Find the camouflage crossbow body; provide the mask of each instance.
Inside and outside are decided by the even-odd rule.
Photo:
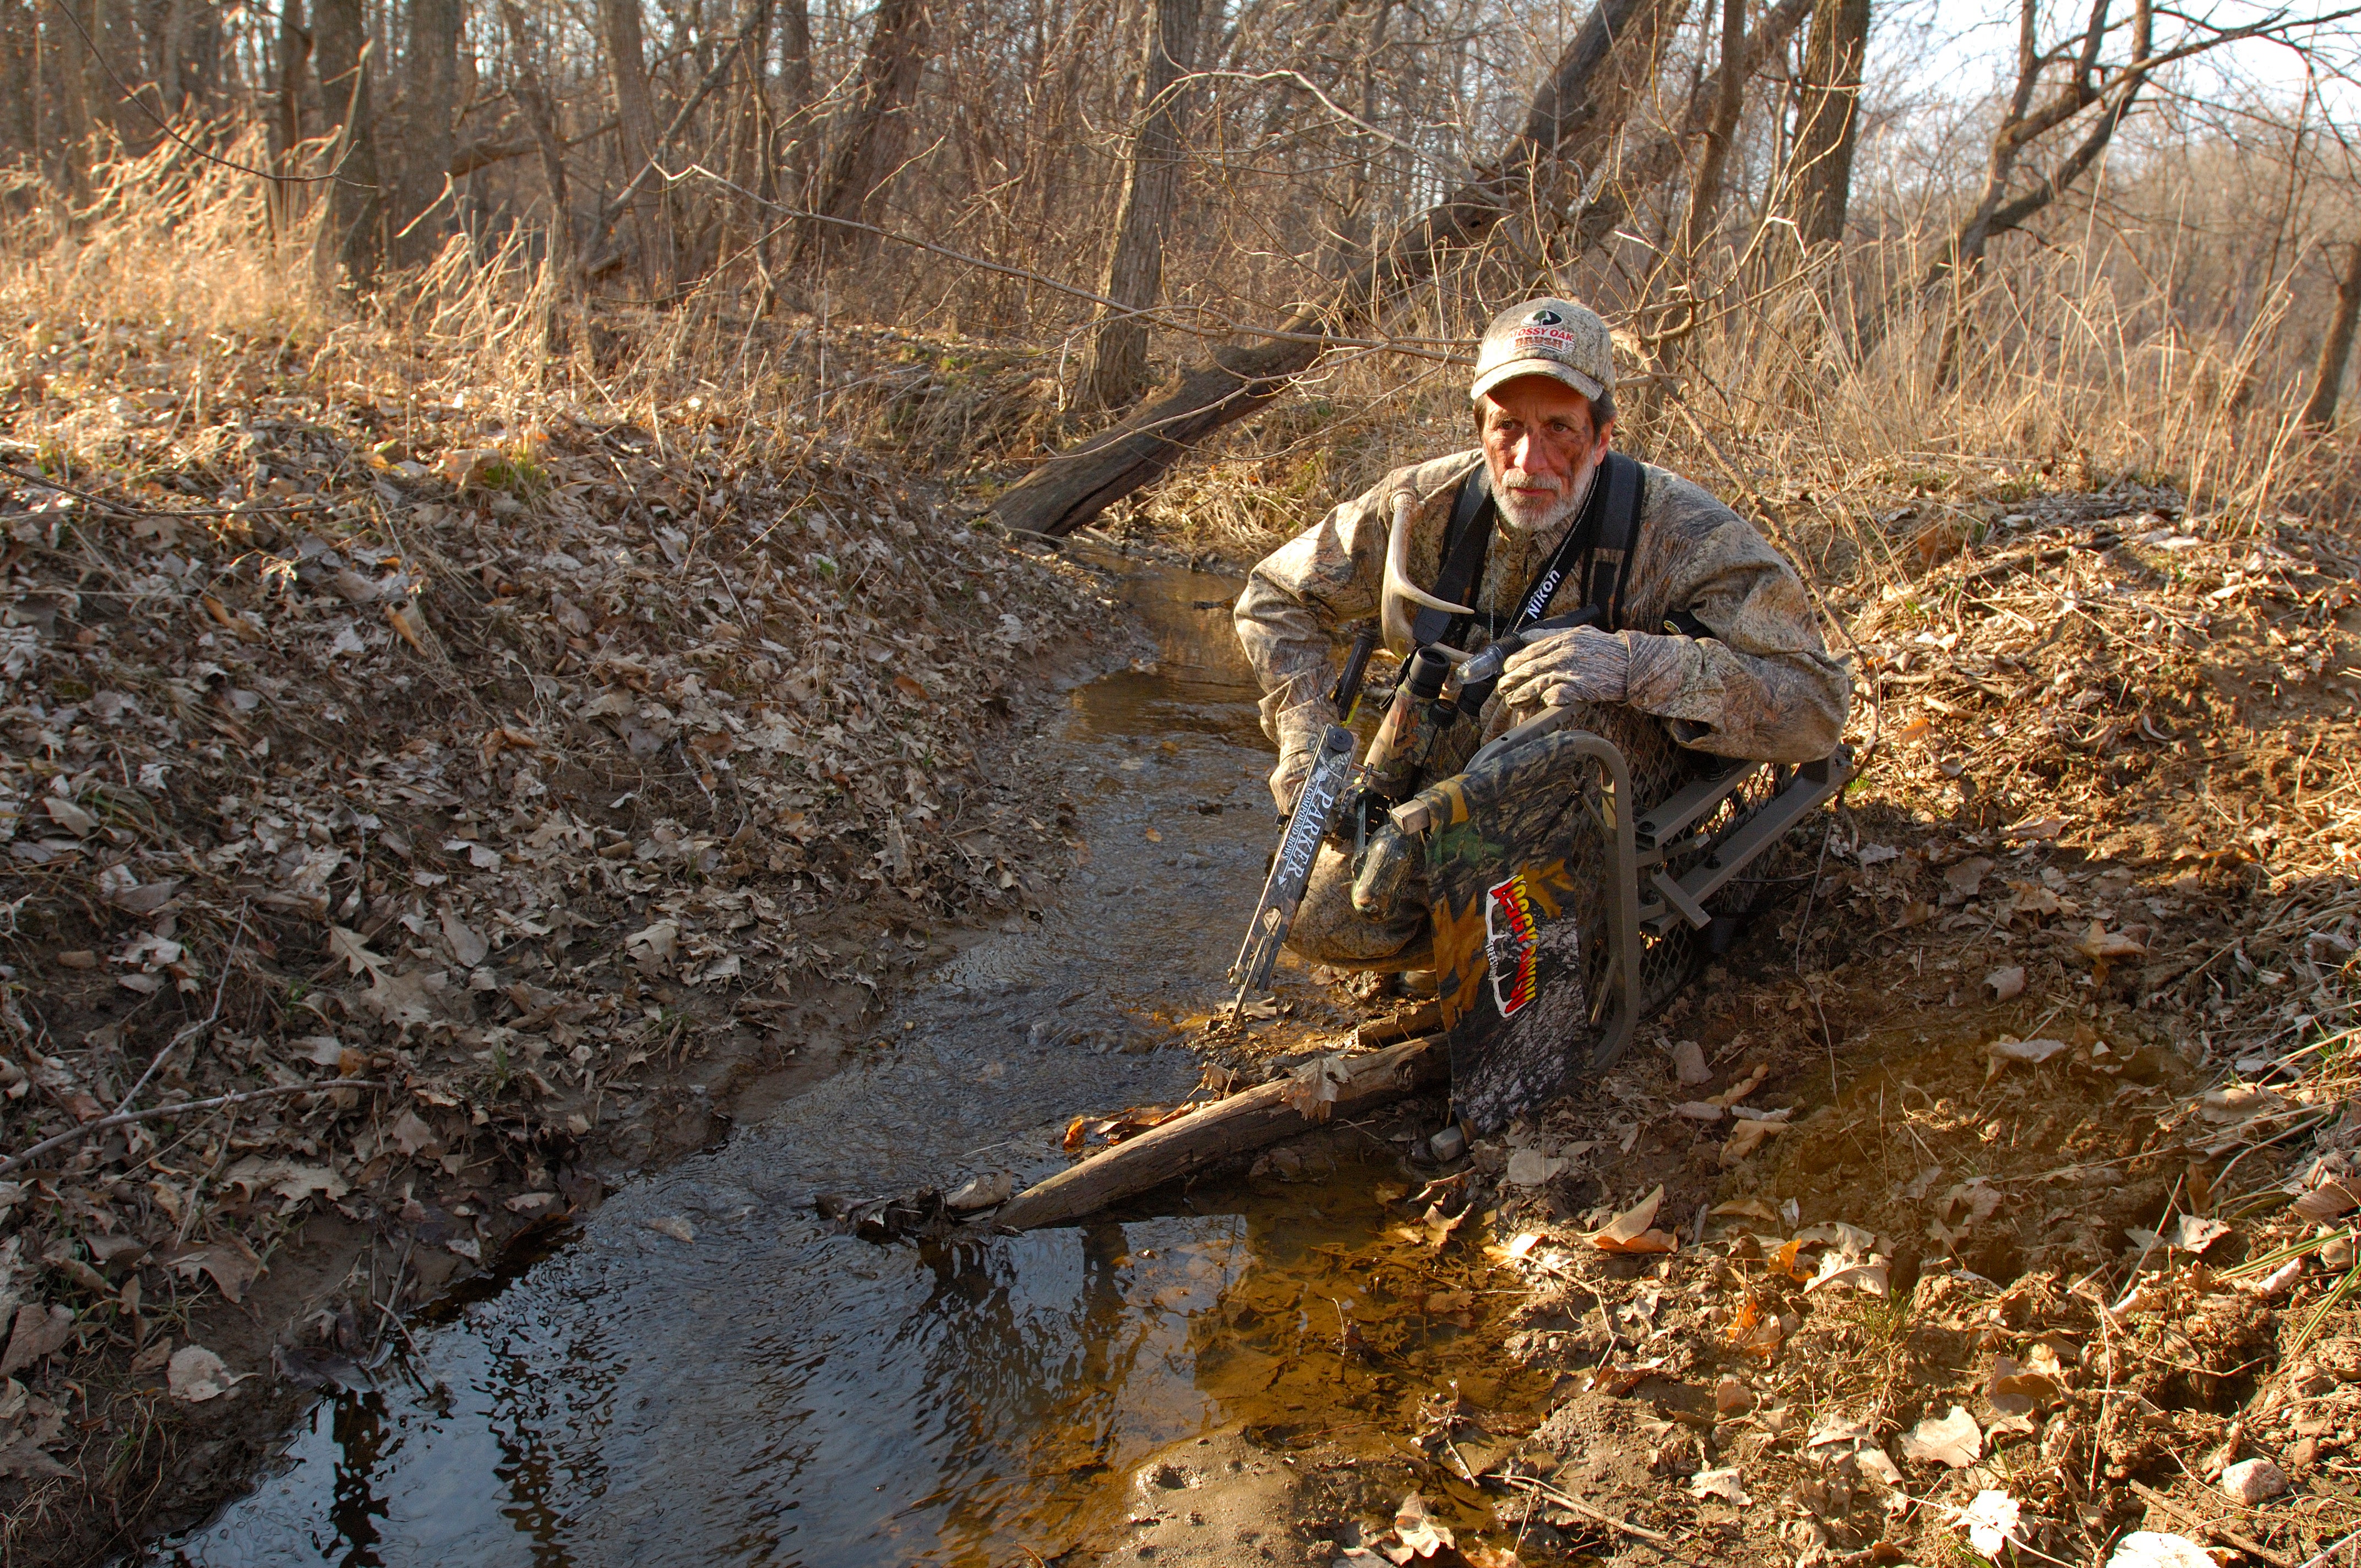
[[[1605,959],[1607,860],[1599,818],[1597,767],[1564,736],[1552,734],[1432,786],[1423,796],[1439,808],[1425,839],[1426,872],[1443,1019],[1448,1032],[1455,1111],[1480,1131],[1494,1128],[1546,1100],[1576,1069],[1589,1064],[1606,1026],[1599,994],[1609,977]]]

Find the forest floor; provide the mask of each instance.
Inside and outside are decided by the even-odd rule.
[[[250,1475],[312,1389],[395,1353],[405,1319],[457,1285],[519,1270],[615,1180],[712,1142],[828,1073],[951,932],[1028,920],[1074,853],[1057,782],[1026,776],[1020,746],[1052,664],[1126,657],[1093,574],[983,528],[840,434],[750,426],[693,399],[615,420],[557,405],[520,421],[382,362],[111,324],[27,334],[0,390],[0,802],[5,1050],[0,1057],[0,1550],[9,1561],[95,1560],[198,1519]],[[1937,501],[1899,478],[1872,510],[1886,529],[1930,515],[1905,575],[1834,607],[1853,638],[1863,768],[1801,891],[1659,1020],[1606,1080],[1443,1168],[1412,1158],[1413,1119],[1397,1118],[1356,1321],[1312,1354],[1376,1365],[1434,1339],[1472,1342],[1537,1403],[1438,1387],[1390,1460],[1335,1450],[1312,1412],[1147,1468],[1126,1560],[1426,1562],[1783,1555],[1879,1563],[1973,1554],[2103,1563],[2145,1530],[2292,1567],[2361,1525],[2352,1213],[2361,1196],[2345,990],[2360,926],[2353,540],[2294,519],[2189,518],[2169,492],[2136,488]],[[1296,970],[1299,1013],[1247,1046],[1208,1033],[1202,1049],[1255,1077],[1388,1011],[1359,986]],[[1334,1137],[1272,1153],[1246,1179],[1284,1188],[1330,1161]]]

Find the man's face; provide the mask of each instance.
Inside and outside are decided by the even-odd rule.
[[[1492,389],[1478,402],[1478,418],[1490,480],[1504,523],[1525,532],[1545,529],[1564,520],[1585,499],[1587,477],[1605,455],[1613,426],[1594,427],[1588,399],[1562,383],[1546,376],[1523,376]]]

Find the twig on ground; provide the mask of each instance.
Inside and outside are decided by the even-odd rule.
[[[1524,1488],[1614,1530],[1664,1547],[1673,1545],[1672,1537],[1601,1510],[1531,1477],[1512,1475],[1499,1476],[1505,1484]]]
[[[167,1059],[181,1046],[211,1027],[219,1018],[232,966],[244,935],[248,906],[242,903],[236,925],[228,948],[224,956],[211,1010],[204,1018],[178,1031],[153,1058],[148,1067],[119,1100],[114,1111],[119,1113],[128,1108]]]
[[[273,1087],[160,1106],[139,1112],[118,1113],[104,1116],[30,1146],[20,1153],[0,1160],[1,1176],[42,1155],[113,1126],[242,1103],[281,1095],[321,1092],[341,1089],[390,1089],[398,1086],[383,1080],[337,1080]]]
[[[2276,1568],[2298,1568],[2293,1560],[2261,1545],[2224,1524],[2205,1517],[2136,1480],[2125,1482],[2130,1490],[2158,1510],[2188,1525],[2215,1536],[2224,1542]]]

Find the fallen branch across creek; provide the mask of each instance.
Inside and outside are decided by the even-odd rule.
[[[1301,1082],[1291,1075],[1263,1084],[1172,1120],[1020,1192],[983,1223],[1001,1231],[1016,1232],[1069,1223],[1163,1184],[1188,1177],[1239,1155],[1315,1129],[1319,1123],[1290,1102],[1303,1098]],[[1326,1058],[1327,1067],[1345,1073],[1324,1083],[1321,1101],[1326,1116],[1349,1115],[1401,1099],[1448,1073],[1448,1052],[1441,1037],[1431,1036],[1359,1056]]]

